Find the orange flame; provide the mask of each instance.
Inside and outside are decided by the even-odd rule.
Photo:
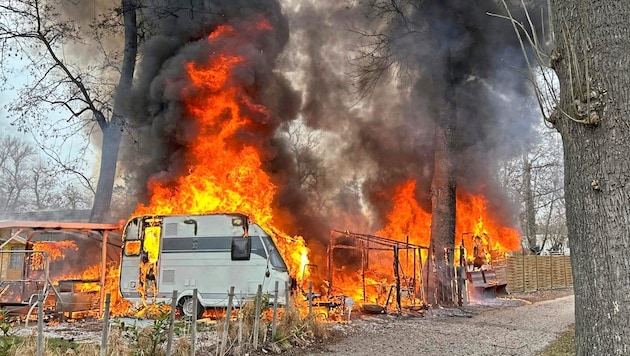
[[[66,240],[62,241],[40,241],[34,242],[32,249],[36,251],[45,251],[48,256],[48,262],[59,260],[64,258],[67,250],[71,249],[77,251],[78,248],[75,242],[70,240]],[[30,266],[32,270],[43,270],[45,261],[43,253],[34,253],[31,259]]]
[[[209,57],[205,63],[187,63],[185,67],[188,78],[188,85],[183,92],[186,115],[194,121],[197,130],[186,146],[186,172],[171,181],[164,181],[154,178],[149,183],[150,200],[146,206],[141,204],[136,208],[136,214],[197,214],[231,212],[244,213],[265,229],[274,233],[275,242],[293,274],[299,273],[308,261],[307,255],[308,251],[302,237],[291,238],[274,226],[274,213],[271,204],[277,192],[277,187],[263,168],[263,155],[254,145],[240,142],[238,137],[261,121],[269,120],[269,113],[266,108],[252,101],[243,85],[235,83],[233,72],[248,63],[245,58],[225,52]],[[239,35],[230,26],[224,25],[217,28],[208,38],[210,42]],[[252,27],[262,31],[271,29],[268,22],[262,20]]]
[[[456,250],[461,242],[460,237],[464,236],[464,243],[467,253],[467,258],[473,260],[473,236],[480,236],[488,254],[489,261],[503,258],[507,252],[520,249],[520,236],[516,230],[502,225],[487,208],[487,200],[481,195],[474,195],[460,191],[457,197],[456,208],[456,234],[455,244]],[[431,214],[425,211],[416,200],[416,182],[408,179],[396,188],[393,197],[394,206],[387,216],[387,223],[376,235],[405,243],[428,247],[430,243]],[[336,273],[333,285],[345,294],[357,299],[363,299],[363,286],[365,285],[366,301],[380,303],[384,302],[386,292],[394,283],[392,263],[394,254],[390,251],[369,251],[367,255],[368,267],[362,277],[360,273]],[[414,274],[418,279],[418,266],[414,264],[414,251],[399,250],[400,273],[403,289],[407,281],[412,281]],[[455,264],[459,262],[458,253],[455,253]],[[426,252],[421,255],[422,261],[426,261]]]
[[[487,207],[488,201],[481,195],[473,195],[466,193],[458,194],[457,203],[456,246],[459,246],[463,239],[469,260],[473,258],[474,237],[477,236],[481,237],[482,243],[487,249],[489,254],[488,261],[503,259],[508,252],[520,250],[521,246],[521,240],[519,232],[516,229],[503,225]]]

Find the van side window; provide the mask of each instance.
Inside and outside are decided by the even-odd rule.
[[[261,236],[267,249],[269,252],[269,260],[273,268],[284,270],[288,270],[288,269],[273,241],[270,236]]]
[[[135,218],[126,225],[123,237],[124,241],[123,252],[125,256],[137,256],[140,254],[141,246],[139,223],[139,218]]]
[[[140,253],[141,245],[141,241],[139,240],[129,240],[124,242],[124,252],[125,256],[138,256]]]

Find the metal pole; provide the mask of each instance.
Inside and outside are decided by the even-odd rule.
[[[396,300],[398,312],[400,315],[401,311],[401,304],[400,285],[399,264],[399,246],[395,244],[394,249],[394,272],[396,283]]]
[[[102,248],[101,265],[100,285],[99,304],[99,315],[103,316],[103,305],[105,290],[106,269],[107,255],[107,251],[108,231],[104,229],[103,234]]]
[[[419,265],[418,263],[420,279],[419,277],[419,279],[421,283],[420,290],[421,294],[421,298],[423,302],[423,304],[426,304],[425,293],[425,281],[423,275],[423,268],[422,251],[420,248],[418,251],[418,259]],[[428,280],[428,275],[427,278]]]
[[[414,294],[413,298],[414,306],[417,296],[417,290],[419,285],[417,275],[416,259],[417,249],[413,248],[413,276],[414,288],[413,292]]]
[[[277,324],[278,304],[279,282],[279,281],[275,281],[274,302],[273,312],[272,327],[272,338],[275,337],[277,328]]]
[[[407,275],[409,266],[409,237],[410,236],[406,235],[406,260],[405,275]]]
[[[43,339],[43,306],[44,296],[41,290],[38,293],[38,314],[37,337],[37,356],[43,356],[43,350],[44,346]]]
[[[49,257],[47,252],[42,252],[43,257],[45,262],[44,261],[45,271],[45,278],[43,286],[43,290],[42,293],[45,293],[47,290],[48,285],[49,281]]]
[[[312,315],[312,311],[313,291],[313,282],[311,281],[309,281],[309,285],[308,304],[308,314],[309,316]]]
[[[333,284],[333,237],[334,232],[332,230],[331,232],[327,249],[327,260],[328,276],[329,286],[330,290],[332,290]],[[300,287],[301,287],[302,287],[302,283]]]
[[[193,288],[193,300],[191,320],[191,356],[195,356],[196,346],[196,335],[197,315],[197,311],[198,297],[197,295],[198,291],[196,287],[194,290]]]
[[[175,318],[175,314],[177,302],[177,295],[178,291],[177,290],[173,290],[172,297],[170,314],[169,325],[169,329],[168,333],[167,342],[166,356],[171,356],[174,330]]]
[[[361,240],[361,247],[362,247],[361,251],[362,255],[361,264],[362,271],[361,269],[362,284],[363,298],[363,302],[365,303],[367,299],[366,294],[366,284],[365,280],[366,262],[366,251],[363,240],[362,242]]]
[[[369,269],[370,250],[370,241],[371,241],[370,237],[367,237],[367,244],[366,242],[367,248],[366,265],[366,269]]]
[[[111,296],[108,292],[105,297],[105,308],[103,316],[103,330],[102,335],[100,355],[102,356],[106,356],[107,354],[108,339],[109,323],[110,306]]]
[[[256,294],[255,311],[255,319],[253,328],[254,328],[253,332],[254,332],[253,338],[254,340],[254,350],[257,350],[258,344],[259,323],[260,321],[260,313],[262,294],[262,285],[258,284],[258,289]]]
[[[220,355],[224,355],[224,351],[227,345],[230,322],[231,317],[231,313],[235,287],[231,285],[228,297],[228,303],[226,313],[224,330],[223,331],[222,339],[220,347]]]

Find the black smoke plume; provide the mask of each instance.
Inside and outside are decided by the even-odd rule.
[[[487,12],[504,13],[495,0],[474,1],[462,0],[402,2],[404,18],[395,13],[379,17],[374,15],[374,6],[388,1],[283,1],[261,0],[219,1],[148,1],[143,11],[146,21],[154,24],[153,32],[141,50],[142,55],[135,93],[130,98],[132,139],[126,147],[124,168],[133,173],[140,201],[146,200],[146,183],[151,176],[167,181],[182,173],[186,144],[195,128],[184,116],[176,84],[182,77],[183,63],[213,56],[215,48],[204,39],[224,23],[241,30],[256,18],[264,17],[272,24],[273,31],[260,38],[243,38],[227,46],[249,58],[252,67],[237,77],[250,87],[253,99],[270,109],[272,119],[244,132],[242,137],[265,152],[266,168],[280,188],[275,204],[292,219],[282,229],[291,234],[301,234],[312,242],[321,241],[323,246],[332,227],[372,233],[382,227],[384,216],[391,207],[390,192],[409,177],[417,180],[416,198],[426,210],[430,210],[429,190],[433,166],[433,129],[436,119],[429,108],[436,105],[439,84],[428,80],[428,73],[447,73],[456,85],[452,94],[457,103],[457,186],[472,193],[482,193],[489,199],[490,207],[505,213],[508,225],[513,213],[494,178],[497,162],[514,154],[528,139],[535,116],[516,116],[514,108],[522,105],[531,96],[525,84],[523,59],[513,27],[508,21],[488,16]],[[385,34],[393,39],[389,53],[395,61],[369,93],[363,96],[355,89],[357,68],[362,64],[357,51],[368,32]],[[321,134],[321,145],[308,156],[317,174],[316,184],[306,185],[285,130],[292,120],[301,120],[309,131]]]

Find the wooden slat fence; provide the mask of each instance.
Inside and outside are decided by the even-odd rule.
[[[497,276],[499,280],[507,282],[507,290],[510,292],[519,292],[566,288],[573,285],[571,270],[570,256],[551,255],[547,256],[525,255],[509,256],[504,262],[493,268],[497,270]]]

